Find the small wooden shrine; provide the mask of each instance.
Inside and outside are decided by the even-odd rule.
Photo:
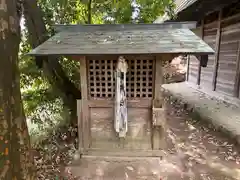
[[[161,93],[161,85],[163,81],[162,68],[162,62],[171,60],[176,56],[183,54],[191,54],[206,60],[207,55],[214,53],[213,49],[207,45],[204,41],[194,34],[190,29],[195,28],[196,24],[191,22],[185,23],[146,24],[90,25],[56,25],[57,34],[30,52],[29,54],[36,56],[49,56],[54,55],[70,57],[80,62],[80,75],[82,99],[78,101],[79,133],[79,148],[82,154],[105,153],[118,155],[149,156],[156,156],[159,150],[163,149],[165,145],[165,131],[167,127],[164,113],[163,100]]]

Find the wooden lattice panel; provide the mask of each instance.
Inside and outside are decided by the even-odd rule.
[[[124,57],[127,61],[129,67],[127,75],[127,83],[126,81],[127,89],[127,94],[128,98],[152,98],[153,90],[153,81],[154,59],[151,55],[146,57]],[[88,73],[89,79],[88,77],[89,93],[91,98],[113,98],[115,93],[115,78],[114,74],[116,66],[117,61],[117,57],[110,59],[106,59],[106,57],[101,58],[88,58]]]

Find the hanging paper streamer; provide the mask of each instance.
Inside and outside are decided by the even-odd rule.
[[[125,57],[120,56],[118,59],[117,66],[116,65],[115,80],[116,85],[115,94],[115,121],[114,123],[115,131],[118,133],[119,137],[125,137],[127,132],[127,104],[126,85],[126,75],[128,67],[127,63],[124,58]]]

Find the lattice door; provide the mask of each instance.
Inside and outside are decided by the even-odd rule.
[[[138,98],[152,98],[153,92],[153,86],[154,78],[153,74],[154,64],[154,56],[143,56],[135,57],[125,56],[124,58],[126,59],[129,67],[127,75],[127,95],[129,99]],[[115,90],[115,79],[114,74],[118,57],[113,57],[109,58],[105,57],[97,58],[88,58],[88,80],[89,92],[90,98],[96,99],[101,98],[114,98]]]

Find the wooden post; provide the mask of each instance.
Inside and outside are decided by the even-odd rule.
[[[222,8],[219,12],[218,19],[218,26],[216,38],[216,42],[215,55],[214,67],[213,72],[212,89],[214,92],[216,89],[217,77],[218,73],[219,61],[220,48],[221,40],[221,26],[222,12]]]
[[[81,145],[79,142],[79,147],[80,145],[83,146],[78,148],[85,150],[89,148],[90,146],[90,136],[91,138],[90,129],[90,121],[89,116],[88,97],[88,92],[87,73],[87,66],[86,57],[82,57],[80,60],[80,78],[81,83],[80,85],[82,101],[81,99],[80,111],[81,115],[80,114],[81,120],[80,118],[81,123],[79,123],[81,129],[78,130],[83,132],[78,133],[80,134],[78,135],[82,135],[81,140]]]
[[[155,75],[154,92],[153,107],[152,111],[153,115],[152,126],[152,148],[155,150],[157,150],[165,148],[165,120],[166,122],[165,117],[163,113],[165,113],[163,109],[163,99],[161,90],[161,86],[163,82],[163,77],[162,62],[162,58],[164,58],[160,56],[156,56],[155,67]],[[161,113],[162,114],[157,113],[157,111]],[[159,122],[153,122],[154,120]],[[158,117],[155,116],[159,115],[158,116]]]
[[[189,73],[190,59],[190,55],[187,55],[187,64],[186,77],[186,81],[189,81]]]
[[[198,69],[197,80],[197,85],[200,85],[201,77],[201,56],[197,59],[199,59]]]
[[[157,55],[159,56],[156,56],[155,73],[155,77],[154,92],[154,99],[158,101],[158,106],[162,106],[162,99],[161,86],[163,83],[163,79],[162,64],[162,60],[161,56]]]
[[[79,150],[82,154],[83,148],[83,133],[82,128],[83,130],[82,119],[82,100],[77,100],[77,109],[78,125],[78,140],[79,146]]]
[[[202,69],[201,64],[201,60],[202,60],[201,56],[198,57],[199,61],[198,68],[197,81],[197,85],[200,85],[201,77],[201,67]],[[201,28],[200,35],[203,40],[204,38],[204,19],[202,19],[201,22]]]
[[[234,97],[239,97],[240,79],[240,40],[238,43],[238,51],[237,58],[236,73],[234,87]]]

